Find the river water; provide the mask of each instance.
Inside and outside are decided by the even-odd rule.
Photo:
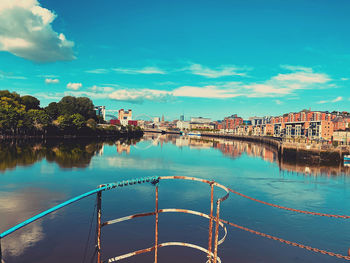
[[[63,142],[10,142],[0,144],[0,232],[38,213],[73,197],[93,189],[100,184],[147,176],[191,176],[212,180],[245,194],[264,201],[298,209],[335,214],[350,215],[350,191],[349,168],[341,166],[325,167],[296,164],[286,160],[278,160],[277,152],[267,146],[246,142],[184,137],[172,135],[146,134],[140,141],[94,142],[67,141]],[[92,196],[56,212],[1,240],[4,262],[94,262],[95,219],[94,210],[96,198]],[[240,225],[289,240],[346,255],[350,244],[350,221],[295,213],[263,205],[230,193],[230,198],[222,203],[220,217]],[[225,242],[219,246],[218,254],[223,262],[301,262],[343,262],[345,261],[283,244],[228,226],[228,234]],[[154,216],[135,219],[104,227],[102,231],[102,251],[104,260],[136,250],[151,247],[154,243]],[[154,211],[155,187],[149,183],[135,185],[102,192],[102,222],[137,213]],[[159,183],[159,208],[182,208],[210,213],[210,188],[207,184],[178,180],[164,180]],[[192,243],[206,248],[208,244],[208,220],[194,215],[171,213],[164,213],[159,215],[159,242],[176,241]],[[206,262],[206,255],[193,249],[181,247],[166,247],[159,250],[158,262]],[[153,252],[128,258],[123,262],[153,262]],[[222,196],[224,191],[216,189],[215,198]]]

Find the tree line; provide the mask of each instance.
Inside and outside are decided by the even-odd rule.
[[[58,102],[52,102],[46,107],[40,107],[40,101],[36,98],[29,95],[21,96],[17,93],[6,90],[0,90],[0,135],[7,136],[51,136],[74,135],[117,135],[121,131],[115,127],[98,127],[97,123],[104,123],[102,117],[96,115],[93,103],[88,97],[81,97],[65,96]],[[128,130],[132,133],[132,128]]]

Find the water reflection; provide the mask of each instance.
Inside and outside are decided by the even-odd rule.
[[[93,142],[84,140],[62,140],[58,141],[54,140],[44,141],[3,141],[0,145],[0,172],[4,172],[7,170],[16,168],[18,166],[28,166],[45,159],[49,162],[53,162],[58,164],[60,168],[85,168],[89,166],[93,156],[103,154],[103,144],[111,145],[116,144],[118,154],[123,152],[130,153],[130,145],[135,144],[136,140],[128,139],[127,140],[113,141],[97,141]]]
[[[25,188],[18,192],[0,192],[0,216],[1,214],[0,227],[1,230],[6,230],[15,225],[33,216],[40,211],[44,210],[53,205],[49,200],[64,199],[64,195],[59,193],[37,188]],[[6,238],[6,242],[2,242],[2,250],[5,258],[9,256],[16,257],[20,256],[27,248],[33,246],[44,238],[43,221],[40,220],[20,230]],[[55,215],[52,213],[51,218]]]
[[[133,147],[139,150],[145,150],[151,147],[158,146],[162,147],[164,143],[170,143],[175,145],[180,148],[187,147],[191,149],[218,149],[224,156],[235,159],[245,156],[260,158],[266,162],[277,163],[282,171],[286,171],[305,174],[320,175],[330,175],[350,174],[350,167],[346,165],[332,166],[326,166],[304,163],[299,160],[285,160],[280,156],[275,148],[265,145],[256,143],[223,139],[199,137],[180,136],[176,135],[146,134],[141,140],[134,140],[130,139],[126,140],[110,141],[95,141],[95,142],[80,140],[51,141],[39,142],[18,141],[4,142],[0,144],[0,173],[18,166],[28,166],[45,159],[49,162],[57,163],[59,167],[68,169],[75,168],[85,168],[90,165],[92,157],[98,155],[103,155],[104,151],[104,145],[115,145],[118,155],[129,155]],[[138,144],[147,140],[149,144]],[[110,160],[110,164],[116,161]]]
[[[268,145],[250,142],[215,138],[203,137],[178,136],[176,135],[162,135],[148,134],[144,136],[144,140],[151,140],[153,144],[155,141],[161,145],[164,143],[171,143],[179,147],[188,147],[194,149],[211,149],[209,148],[217,149],[226,156],[234,159],[239,158],[245,155],[256,158],[260,158],[267,162],[274,163],[278,163],[281,171],[285,171],[310,175],[325,175],[330,176],[344,174],[350,174],[350,165],[326,166],[305,163],[300,160],[287,160],[279,156],[277,149]]]

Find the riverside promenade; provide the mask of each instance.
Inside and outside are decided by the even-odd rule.
[[[328,142],[323,141],[302,139],[284,138],[285,139],[269,136],[248,136],[236,135],[221,133],[211,133],[207,132],[200,135],[203,137],[222,138],[227,139],[247,141],[269,145],[274,147],[278,150],[279,156],[284,158],[312,164],[321,164],[328,165],[341,164],[343,163],[344,155],[350,154],[350,145],[342,145],[334,146]]]

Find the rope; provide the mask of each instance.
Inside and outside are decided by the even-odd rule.
[[[300,210],[292,208],[282,206],[266,202],[243,194],[232,189],[228,188],[229,191],[235,194],[250,200],[266,205],[274,207],[281,209],[295,212],[300,213],[312,215],[327,217],[334,218],[350,219],[350,216],[344,215],[338,215],[323,213],[315,212]]]
[[[84,251],[84,255],[82,263],[84,263],[86,258],[88,245],[90,239],[93,222],[94,217],[97,205],[97,201],[96,200],[94,207],[92,215],[90,221],[90,225],[88,237],[86,242]]]
[[[251,233],[260,236],[283,243],[308,250],[311,251],[323,254],[323,255],[327,255],[341,259],[344,259],[350,261],[350,256],[344,256],[344,255],[320,249],[305,245],[290,241],[277,237],[267,234],[250,229],[233,223],[222,219],[220,219],[220,221],[226,224],[230,225],[234,227]]]

